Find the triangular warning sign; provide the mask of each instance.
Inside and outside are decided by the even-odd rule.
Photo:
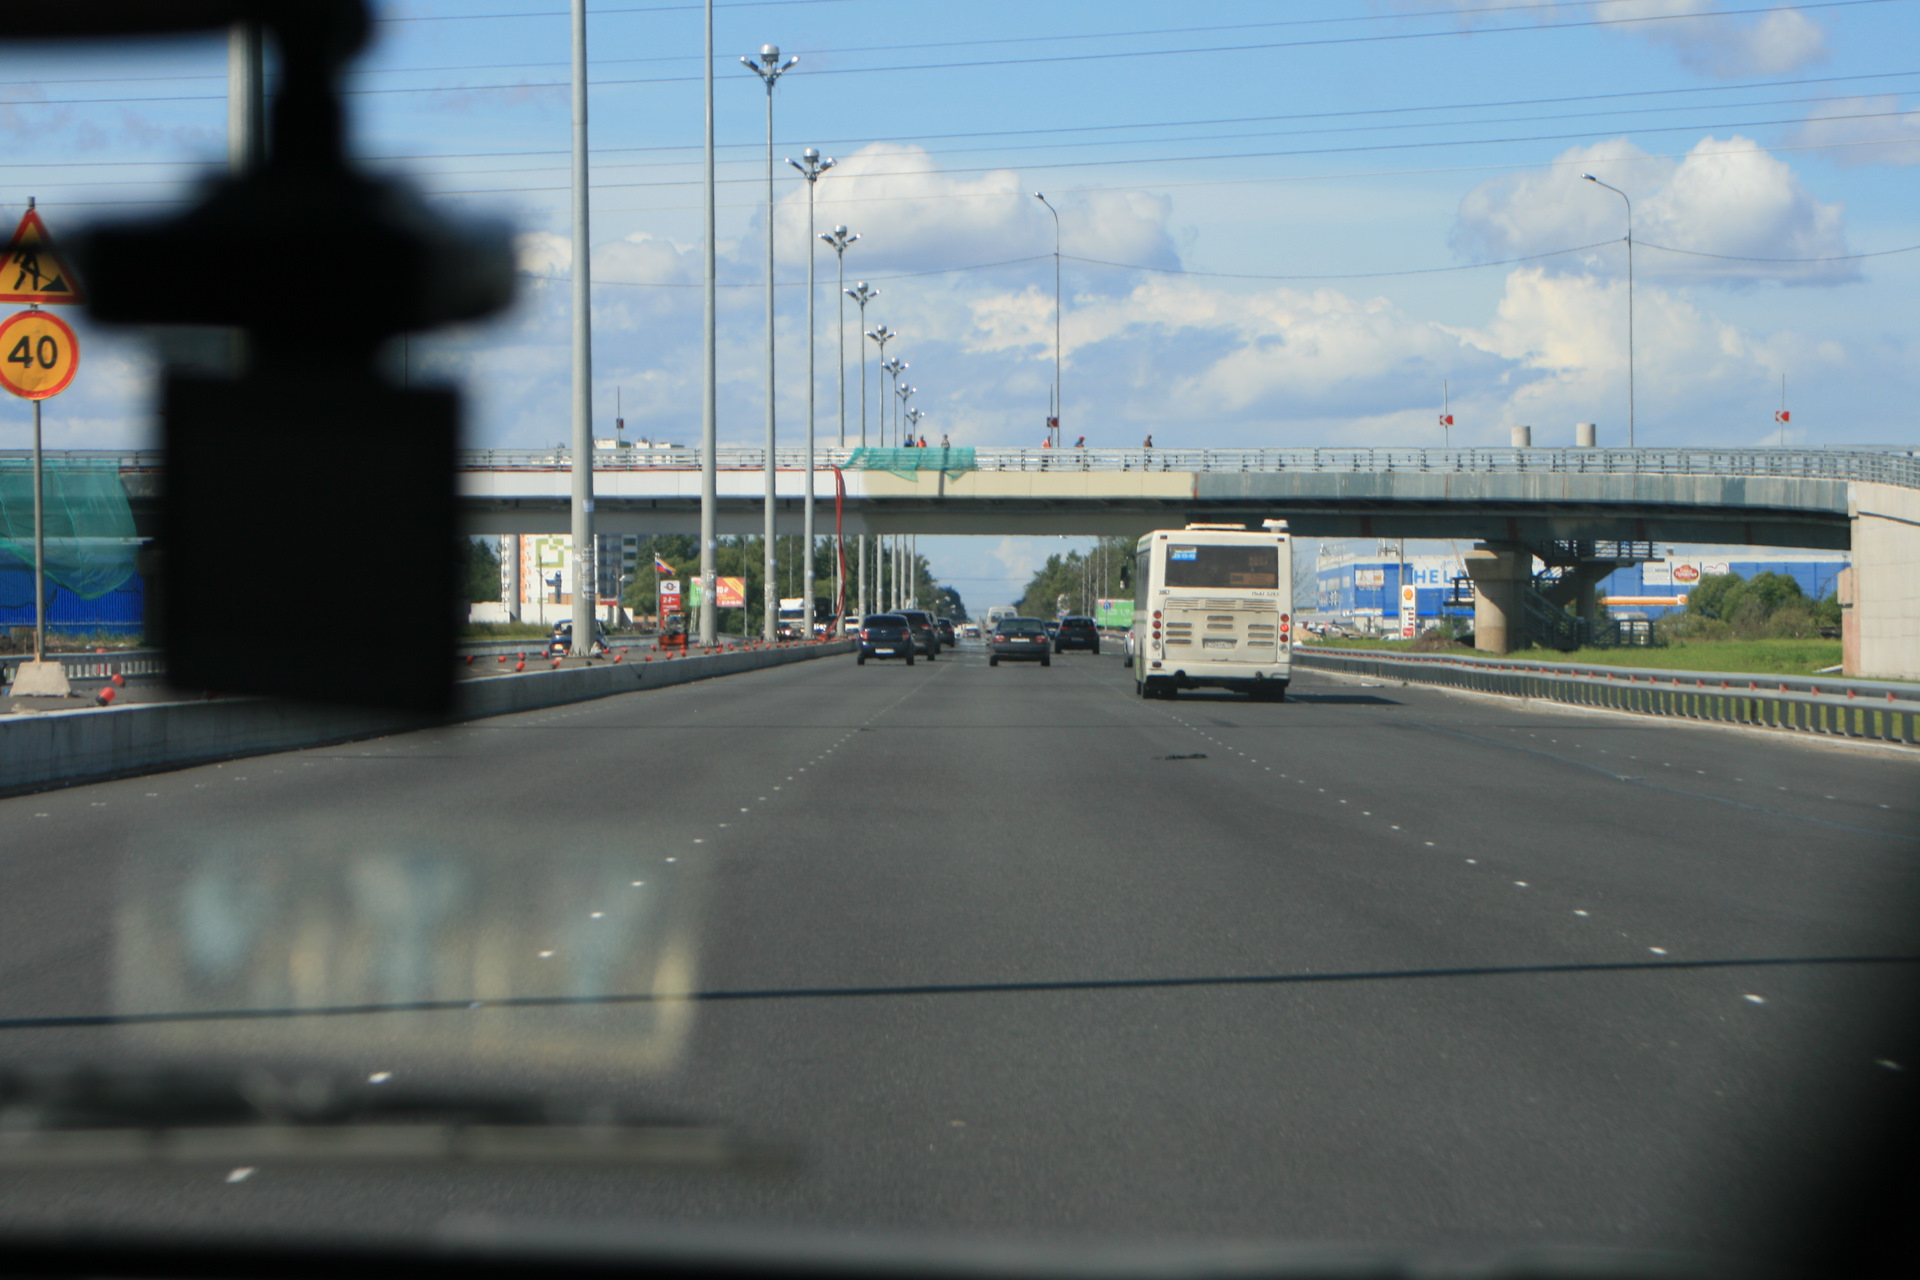
[[[77,277],[52,246],[45,226],[36,211],[30,208],[20,222],[4,255],[0,257],[0,303],[79,304],[85,301]]]

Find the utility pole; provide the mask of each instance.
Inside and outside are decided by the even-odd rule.
[[[588,165],[588,122],[585,0],[571,0],[572,54],[572,400],[571,537],[573,563],[572,654],[585,657],[592,651],[596,618],[597,578],[593,532],[593,444],[592,427],[590,257]]]
[[[775,639],[777,596],[775,560],[776,484],[775,285],[775,209],[773,175],[773,93],[779,78],[799,60],[795,56],[781,64],[779,47],[768,43],[762,47],[759,63],[743,56],[740,60],[763,81],[766,92],[766,325],[765,376],[766,414],[764,476],[763,591],[763,639],[770,642]]]
[[[803,163],[787,160],[806,179],[808,196],[807,347],[808,354],[806,464],[803,505],[802,602],[803,637],[812,640],[814,623],[812,586],[815,527],[815,408],[817,379],[815,368],[815,233],[814,218],[815,196],[819,176],[837,163],[830,157],[823,159],[817,149],[810,147],[803,151]]]
[[[1635,420],[1634,357],[1634,292],[1632,214],[1631,199],[1624,191],[1600,180],[1593,174],[1582,174],[1584,179],[1621,196],[1626,206],[1627,221],[1625,238],[1627,269],[1629,385],[1629,449],[1636,447]]]
[[[715,140],[713,0],[705,0],[705,56],[704,79],[705,98],[704,251],[704,322],[701,503],[699,535],[701,600],[698,639],[703,647],[713,648],[718,640],[717,579],[717,278],[715,200]]]

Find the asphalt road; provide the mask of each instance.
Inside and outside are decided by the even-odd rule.
[[[1897,1004],[1916,975],[1920,757],[1303,675],[1284,705],[1206,694],[1143,702],[1113,655],[988,668],[977,649],[911,667],[841,658],[388,739],[0,801],[0,1064],[177,1057],[307,1062],[412,1082],[538,1087],[622,1099],[794,1146],[798,1168],[770,1173],[551,1169],[0,1171],[0,1224],[96,1221],[177,1229],[414,1231],[471,1212],[567,1222],[751,1223],[1118,1238],[1756,1247],[1806,1172],[1831,1156],[1846,1107],[1913,1088]],[[74,1016],[416,1001],[446,1001],[441,1011],[82,1027],[45,1024]],[[552,997],[553,1007],[499,1008],[504,998]]]

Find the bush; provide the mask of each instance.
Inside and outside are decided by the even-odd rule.
[[[1749,581],[1736,574],[1715,575],[1704,579],[1689,593],[1685,611],[1665,617],[1656,625],[1660,635],[1674,643],[1721,639],[1810,638],[1818,635],[1822,616],[1830,612],[1836,621],[1824,625],[1837,625],[1838,602],[1810,602],[1792,576],[1771,571],[1757,574]]]

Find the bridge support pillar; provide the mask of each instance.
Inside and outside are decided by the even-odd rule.
[[[1499,542],[1478,543],[1464,556],[1465,568],[1475,587],[1475,648],[1484,652],[1503,654],[1525,642],[1524,613],[1524,594],[1531,581],[1532,551],[1523,544]]]
[[[1851,605],[1843,614],[1843,660],[1847,676],[1920,680],[1920,491],[1891,484],[1856,482],[1849,485],[1849,510],[1851,529]]]

